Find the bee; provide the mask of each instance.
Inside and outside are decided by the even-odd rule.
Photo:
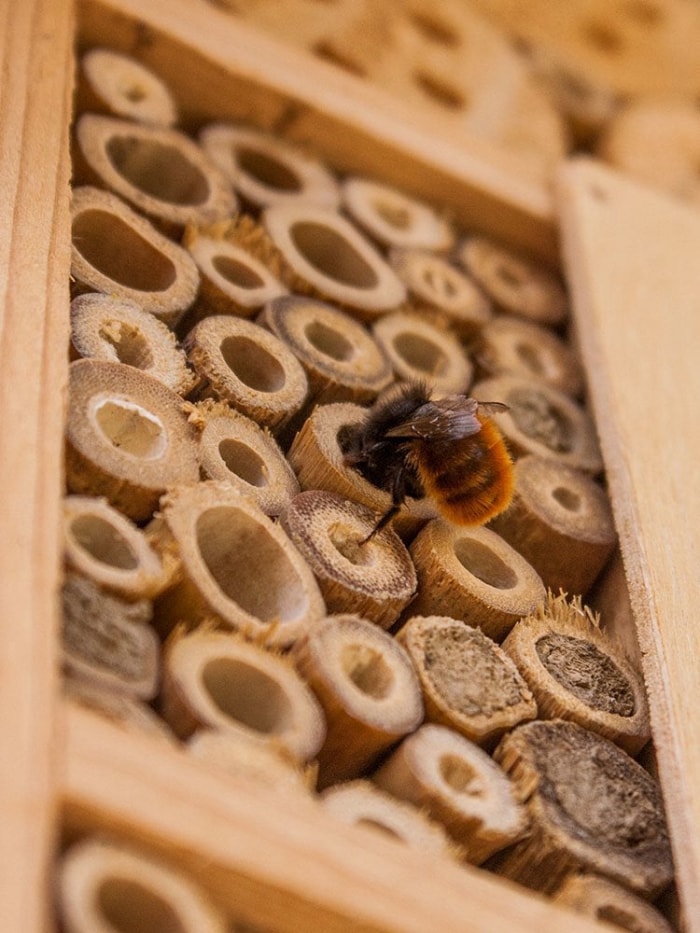
[[[369,540],[397,514],[407,497],[430,497],[443,517],[457,525],[482,525],[502,511],[510,504],[514,484],[512,460],[502,436],[492,419],[493,415],[509,410],[508,406],[499,402],[481,402],[463,395],[452,395],[432,401],[428,386],[420,381],[404,384],[391,395],[378,401],[359,425],[349,428],[340,439],[345,464],[354,468],[370,482],[391,494],[392,503],[362,544]]]

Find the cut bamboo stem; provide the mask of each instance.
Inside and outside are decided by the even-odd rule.
[[[448,835],[440,823],[429,818],[424,811],[381,790],[370,781],[358,779],[328,788],[321,796],[321,802],[325,810],[348,825],[366,827],[384,834],[422,853],[429,858],[460,858],[460,849]]]
[[[257,209],[278,203],[299,202],[335,209],[339,206],[340,196],[338,185],[331,171],[318,159],[304,152],[300,148],[273,135],[254,128],[214,122],[206,126],[200,133],[200,143],[210,158],[228,178],[243,200]]]
[[[302,296],[288,296],[273,300],[266,306],[259,320],[290,347],[305,369],[309,383],[309,395],[314,403],[351,402],[362,404],[370,402],[390,384],[393,375],[389,360],[364,326],[347,314],[330,304]]]
[[[273,436],[251,419],[222,403],[203,402],[196,406],[203,422],[200,438],[199,455],[201,471],[204,478],[230,483],[242,493],[252,498],[267,515],[278,516],[301,490],[296,477]]]
[[[312,573],[283,530],[264,514],[255,503],[228,484],[210,481],[172,490],[163,498],[159,515],[149,526],[149,535],[159,549],[176,554],[181,562],[178,582],[158,599],[155,606],[155,618],[160,629],[168,631],[181,620],[190,626],[213,617],[224,627],[282,646],[290,644],[326,613],[323,599]]]
[[[456,252],[456,257],[470,275],[481,287],[500,310],[541,324],[558,325],[563,323],[568,313],[568,300],[564,289],[558,278],[548,269],[483,236],[470,236],[460,244]]]
[[[449,222],[428,204],[388,184],[367,178],[351,176],[342,183],[343,205],[352,218],[363,230],[383,247],[394,247],[438,251],[446,251],[454,244],[455,234]]]
[[[416,312],[395,311],[382,317],[373,324],[372,332],[377,342],[389,358],[398,379],[409,382],[428,382],[435,394],[442,395],[465,393],[472,380],[473,368],[455,334],[444,328],[432,323]]]
[[[383,789],[401,799],[410,801],[424,809],[431,817],[441,823],[465,852],[465,859],[479,865],[495,852],[512,843],[523,835],[528,827],[525,812],[516,799],[508,778],[484,750],[457,733],[440,725],[427,724],[403,741],[399,747],[374,775],[373,780]]]
[[[462,340],[469,342],[493,316],[493,309],[490,301],[476,284],[445,257],[420,249],[393,249],[390,253],[390,263],[408,289],[412,303],[417,310],[452,328]]]
[[[427,720],[451,728],[482,747],[492,748],[505,732],[521,723],[536,718],[537,705],[527,683],[512,660],[497,644],[478,629],[467,626],[462,622],[445,617],[427,617],[413,616],[401,629],[398,639],[410,656],[421,683]]]
[[[115,507],[134,520],[145,520],[152,515],[165,488],[171,484],[197,483],[199,476],[195,430],[189,422],[181,398],[157,380],[129,366],[91,360],[82,360],[72,363],[66,435],[66,471],[68,488],[73,493],[103,496]]]
[[[643,681],[614,642],[600,631],[598,618],[577,599],[568,602],[563,595],[554,598],[550,592],[547,602],[536,612],[519,621],[503,643],[503,649],[514,662],[534,694],[541,719],[566,719],[577,723],[612,740],[632,755],[637,754],[650,738],[648,711]]]
[[[585,871],[601,874],[651,899],[667,887],[674,873],[660,789],[648,773],[613,742],[574,723],[552,720],[524,724],[503,738],[494,755],[513,779],[519,799],[526,803],[531,825],[529,836],[495,858],[491,867],[512,879],[547,893],[553,893],[569,874]]]
[[[326,739],[318,755],[318,786],[322,789],[334,783],[359,776],[376,762],[380,755],[402,737],[417,728],[424,716],[419,684],[409,659],[404,651],[393,638],[368,621],[352,615],[341,615],[327,618],[313,628],[294,648],[293,657],[298,669],[318,698],[325,712],[327,727]]]
[[[225,238],[231,224],[224,223],[203,229],[192,227],[186,228],[183,242],[197,265],[200,275],[200,289],[198,299],[187,318],[186,325],[189,329],[203,318],[211,315],[228,314],[248,318],[253,317],[267,302],[287,293],[287,289],[264,263],[236,243]]]
[[[594,424],[588,412],[568,395],[543,382],[538,382],[513,376],[501,376],[480,381],[472,387],[471,394],[483,401],[496,399],[510,406],[499,420],[499,426],[515,456],[532,453],[593,474],[601,473],[603,465]]]
[[[149,221],[134,211],[116,195],[89,186],[72,189],[72,251],[71,276],[77,291],[99,291],[118,299],[131,300],[170,326],[174,326],[195,298],[200,278],[195,264],[186,251],[155,229]]]
[[[61,857],[58,868],[57,891],[59,913],[63,929],[68,933],[94,933],[99,930],[129,930],[135,932],[159,929],[171,929],[180,933],[225,933],[227,926],[223,917],[208,900],[202,890],[181,873],[135,849],[101,838],[87,837],[76,843]]]
[[[374,246],[347,220],[332,210],[307,204],[274,204],[262,214],[262,224],[284,263],[284,280],[291,291],[332,302],[351,311],[363,320],[371,320],[388,311],[397,309],[406,299],[405,287]]]
[[[122,513],[111,507],[105,499],[85,496],[67,496],[63,506],[63,534],[64,558],[68,568],[94,581],[100,588],[130,600],[153,599],[168,583],[169,570],[162,559],[151,547],[142,531]]]
[[[556,594],[561,590],[572,595],[586,595],[612,553],[617,539],[610,503],[604,490],[586,473],[545,458],[529,455],[518,460],[514,465],[515,486],[513,499],[508,509],[493,520],[491,527],[515,548],[537,570],[545,585]]]
[[[115,117],[86,113],[79,117],[75,129],[75,151],[74,162],[77,181],[109,189],[169,232],[182,231],[187,224],[205,226],[229,217],[237,211],[237,201],[226,178],[209,160],[199,146],[178,130],[146,125]]]
[[[557,389],[575,397],[581,395],[583,388],[583,371],[580,361],[571,347],[561,339],[548,327],[507,315],[500,315],[484,325],[479,334],[474,357],[483,378],[506,375],[543,381]]]
[[[372,510],[336,494],[321,490],[307,490],[295,496],[281,517],[281,523],[293,543],[314,573],[329,613],[355,613],[387,630],[395,622],[414,595],[417,587],[416,573],[408,551],[394,531],[387,527],[367,541],[376,524],[376,515]]]
[[[200,729],[219,731],[232,737],[262,745],[282,748],[297,761],[306,762],[315,757],[324,740],[325,729],[323,713],[314,696],[286,659],[230,634],[201,629],[188,634],[176,631],[166,643],[163,662],[163,682],[160,703],[162,714],[175,733],[184,740]]]
[[[146,601],[128,602],[101,591],[93,581],[69,573],[64,582],[62,592],[63,621],[62,632],[62,663],[72,677],[85,679],[105,688],[127,693],[139,699],[150,700],[156,695],[159,677],[159,644],[156,634],[148,625],[152,612],[150,603]]]
[[[343,437],[363,423],[368,410],[352,403],[338,403],[317,407],[303,425],[290,447],[288,458],[298,477],[302,489],[324,489],[365,505],[381,516],[390,508],[391,500],[389,494],[370,483],[344,462]],[[436,513],[430,501],[409,499],[392,522],[392,526],[404,540],[413,536]]]
[[[553,900],[557,903],[570,907],[578,913],[593,920],[612,924],[632,933],[673,933],[673,928],[661,913],[647,901],[616,883],[592,873],[568,876],[558,890],[554,893]]]
[[[418,593],[410,608],[411,615],[448,616],[480,629],[494,641],[501,641],[519,618],[533,611],[544,600],[546,591],[541,579],[530,564],[496,533],[486,528],[457,527],[441,520],[433,520],[418,534],[410,549],[418,577]]]
[[[183,346],[199,380],[190,394],[194,400],[211,397],[225,401],[261,425],[271,428],[278,428],[301,408],[308,391],[308,382],[303,368],[289,348],[273,334],[253,322],[230,316],[218,315],[202,319],[187,335]]]
[[[132,366],[153,376],[175,392],[184,396],[191,388],[195,379],[186,362],[185,354],[179,347],[172,331],[152,313],[148,312],[129,300],[105,294],[90,293],[77,296],[71,304],[71,348],[76,358],[98,359]]]
[[[178,122],[177,105],[169,88],[152,70],[134,57],[106,48],[93,48],[82,55],[79,62],[76,110],[79,114],[86,111],[113,115],[156,126],[169,127]]]

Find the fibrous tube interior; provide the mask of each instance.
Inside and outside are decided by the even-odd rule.
[[[342,647],[340,659],[343,671],[356,687],[363,693],[373,699],[380,700],[387,696],[391,690],[394,682],[394,675],[391,668],[380,651],[368,645],[357,642],[349,642]]]
[[[280,391],[285,385],[285,371],[277,359],[266,349],[257,342],[243,335],[235,335],[224,338],[220,346],[222,357],[227,365],[240,381],[255,391],[270,393]]]
[[[167,445],[167,433],[159,418],[141,406],[125,399],[115,397],[103,400],[95,409],[95,419],[102,433],[113,446],[142,460],[153,460],[162,457]]]
[[[497,589],[512,589],[517,583],[518,579],[515,571],[504,562],[502,558],[491,549],[482,543],[468,538],[459,538],[455,544],[455,555],[461,564],[473,575],[486,584]]]
[[[316,320],[308,323],[303,332],[311,345],[321,353],[339,362],[349,361],[354,355],[354,348],[350,341],[338,330],[329,326],[321,321]]]
[[[89,209],[78,214],[74,220],[72,230],[73,245],[88,263],[99,272],[126,288],[147,292],[165,291],[173,285],[177,277],[176,267],[170,259],[157,249],[121,218],[111,212],[99,209]]]
[[[432,375],[440,375],[444,373],[447,367],[447,358],[445,354],[437,344],[422,335],[408,331],[398,333],[393,340],[393,345],[396,351],[408,365],[417,370]]]
[[[266,672],[242,659],[227,657],[210,659],[203,668],[201,676],[203,685],[216,706],[226,715],[250,729],[265,734],[282,733],[292,725],[293,719],[292,703],[280,683]]]
[[[114,135],[106,143],[106,153],[114,169],[137,189],[159,200],[182,206],[195,206],[205,203],[210,193],[210,186],[203,172],[189,160],[176,145],[130,136]]]
[[[138,328],[121,321],[105,320],[100,330],[99,337],[113,347],[119,362],[145,371],[153,366],[153,356],[147,340]]]
[[[218,255],[213,257],[212,264],[215,270],[224,278],[232,284],[240,288],[247,289],[251,289],[261,288],[265,283],[258,273],[247,264],[241,261],[225,255]]]
[[[136,569],[138,565],[138,560],[130,545],[112,524],[99,516],[90,514],[83,514],[72,518],[70,525],[70,533],[78,545],[94,559],[117,569],[127,571]]]
[[[243,146],[237,146],[234,153],[236,162],[241,170],[267,187],[292,194],[301,192],[302,185],[296,173],[280,160],[260,149]]]
[[[235,506],[216,506],[203,511],[196,521],[196,538],[200,554],[209,572],[224,595],[248,613],[265,622],[284,621],[298,618],[307,610],[308,600],[303,584],[292,562],[281,546],[262,523]]]
[[[97,903],[100,913],[111,929],[119,933],[151,933],[154,929],[165,933],[190,933],[175,910],[162,896],[145,885],[131,878],[125,878],[114,875],[105,878],[100,885],[97,894]]]
[[[444,754],[440,757],[438,765],[440,775],[447,785],[455,792],[475,796],[483,793],[483,786],[473,766],[463,758],[454,754]]]
[[[379,283],[376,272],[345,237],[329,225],[313,221],[299,221],[292,226],[290,233],[296,248],[308,263],[324,275],[345,285],[359,289],[375,289]]]
[[[247,444],[233,438],[226,438],[219,443],[219,453],[229,471],[250,485],[258,488],[266,486],[269,482],[266,465],[260,456]]]

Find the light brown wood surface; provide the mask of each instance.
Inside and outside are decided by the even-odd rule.
[[[57,599],[61,444],[67,353],[69,234],[69,165],[67,140],[70,112],[73,24],[70,3],[53,0],[11,0],[0,5],[0,369],[0,530],[0,602],[3,630],[0,646],[0,797],[2,812],[0,843],[0,930],[37,932],[43,928],[49,903],[43,893],[51,865],[56,802],[53,747]]]
[[[536,931],[540,933],[593,933],[605,928],[556,907],[536,895],[469,866],[459,867],[450,859],[434,858],[427,864],[424,855],[373,832],[337,822],[304,794],[271,795],[271,789],[209,771],[180,751],[159,746],[142,736],[127,734],[90,713],[68,706],[64,707],[65,770],[62,787],[68,831],[99,830],[144,846],[201,883],[224,909],[263,928],[286,933],[315,930],[331,933],[481,933],[487,931]]]
[[[555,259],[556,239],[551,190],[520,175],[518,160],[500,148],[469,133],[456,133],[451,121],[408,107],[394,96],[299,49],[292,48],[215,8],[208,0],[104,0],[78,0],[80,35],[85,46],[104,44],[135,54],[169,84],[179,102],[185,123],[199,125],[204,119],[240,119],[271,130],[310,148],[341,170],[370,174],[445,208],[463,225],[484,224],[488,231],[532,253]]]
[[[696,407],[700,398],[700,262],[700,214],[590,161],[580,160],[563,169],[560,188],[565,262],[579,325],[579,335],[610,486],[650,700],[651,721],[676,862],[678,884],[688,930],[700,930],[700,628],[698,621],[700,541],[700,421]]]

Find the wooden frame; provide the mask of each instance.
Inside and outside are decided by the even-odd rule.
[[[205,774],[176,750],[155,748],[57,700],[56,599],[60,567],[58,537],[68,318],[69,218],[69,130],[75,12],[69,0],[12,0],[3,6],[0,208],[5,234],[0,243],[0,393],[3,428],[0,437],[1,528],[0,596],[6,628],[0,649],[0,797],[2,801],[4,870],[0,903],[1,929],[34,933],[49,926],[49,877],[61,819],[69,829],[102,828],[150,845],[198,876],[226,906],[273,929],[404,931],[509,929],[523,931],[592,930],[598,927],[483,872],[439,864],[433,876],[414,854],[350,830],[329,835],[317,810],[288,809],[262,797],[258,789]],[[692,245],[700,240],[700,216],[594,166],[571,164],[563,173],[561,192],[565,255],[576,307],[576,319],[603,445],[648,680],[660,775],[666,796],[687,930],[700,930],[700,703],[693,659],[700,656],[700,630],[695,623],[697,547],[692,533],[700,517],[700,490],[692,482],[700,456],[700,438],[692,405],[700,393],[694,355],[698,344],[700,276]],[[487,229],[537,254],[556,258],[553,196],[514,177],[506,157],[477,141],[448,138],[438,121],[406,121],[401,106],[352,79],[233,22],[201,0],[152,0],[145,11],[137,0],[85,0],[77,9],[80,33],[88,42],[98,42],[102,28],[113,46],[138,49],[183,94],[187,112],[213,115],[217,100],[230,99],[230,115],[251,117],[311,142],[338,167],[377,173],[433,200],[452,205],[460,222],[481,215]],[[198,74],[206,79],[200,100],[186,97]]]

